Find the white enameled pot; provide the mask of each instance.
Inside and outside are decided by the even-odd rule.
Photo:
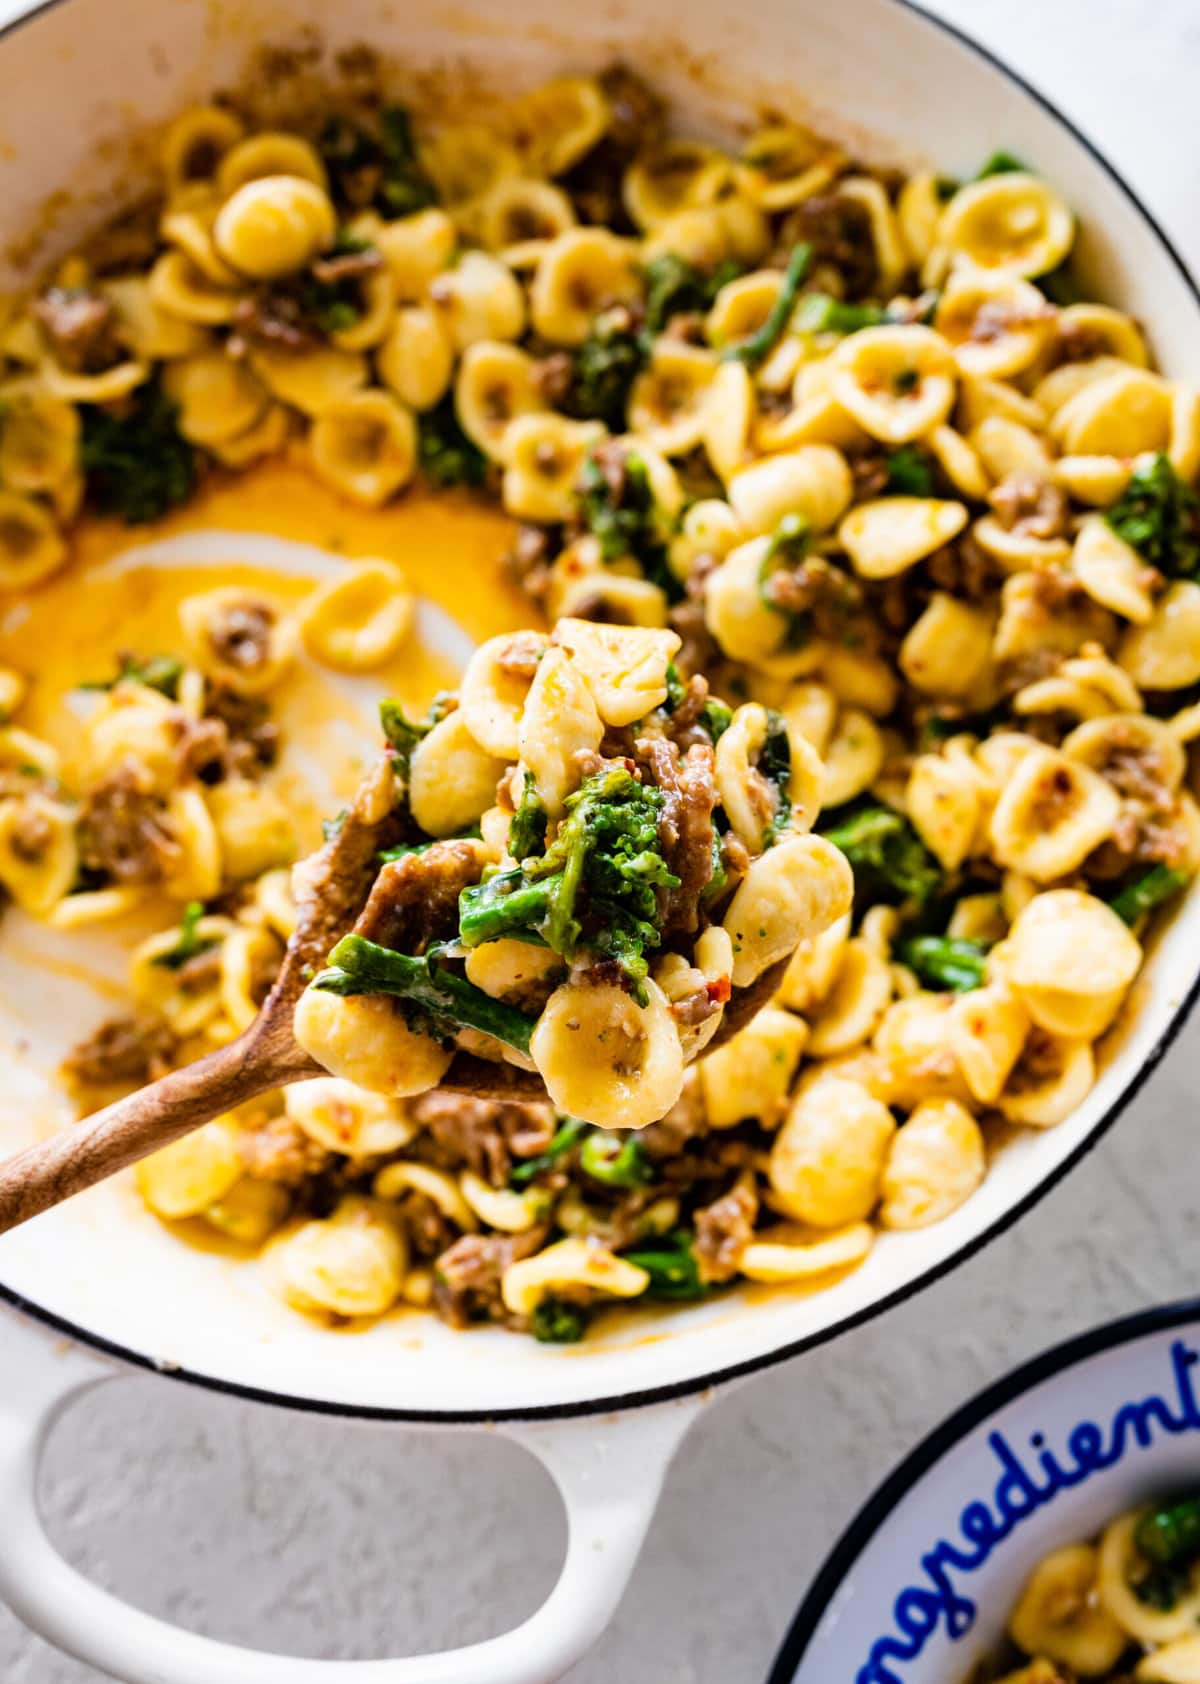
[[[126,1186],[106,1187],[0,1240],[0,1293],[17,1312],[0,1324],[0,1594],[52,1641],[131,1684],[353,1684],[357,1680],[532,1684],[559,1676],[601,1631],[633,1566],[671,1451],[711,1386],[808,1348],[889,1305],[964,1257],[1016,1218],[1093,1143],[1132,1097],[1181,1024],[1200,968],[1200,897],[1193,893],[1163,936],[1137,989],[1134,1014],[1110,1047],[1098,1085],[1075,1116],[1050,1132],[1029,1132],[1004,1149],[981,1191],[947,1221],[924,1232],[885,1236],[864,1266],[828,1291],[767,1294],[757,1290],[634,1320],[568,1351],[485,1330],[463,1336],[416,1315],[340,1341],[278,1305],[255,1269],[184,1247],[138,1210]],[[1082,267],[1101,293],[1149,324],[1166,371],[1200,381],[1200,298],[1165,236],[1097,152],[1040,98],[971,44],[898,0],[842,0],[835,8],[797,0],[695,0],[670,12],[619,0],[566,10],[554,0],[212,0],[60,0],[36,7],[0,3],[0,202],[9,239],[35,224],[45,236],[41,257],[64,247],[138,187],[148,150],[133,142],[182,106],[242,79],[264,44],[298,45],[330,54],[367,41],[395,66],[398,93],[473,110],[489,86],[507,93],[561,70],[597,67],[619,56],[647,70],[696,130],[718,132],[758,108],[784,109],[844,138],[870,157],[967,173],[1000,144],[1017,151],[1058,185],[1083,218]],[[553,1596],[526,1626],[492,1643],[435,1659],[337,1665],[273,1660],[177,1633],[86,1585],[53,1554],[39,1527],[33,1493],[40,1441],[64,1398],[132,1364],[272,1404],[360,1418],[441,1424],[499,1422],[543,1457],[560,1483],[570,1512],[569,1559]],[[0,1023],[35,1038],[45,1014],[63,1014],[62,994],[8,988],[0,978]]]
[[[901,1465],[858,1514],[817,1578],[781,1649],[768,1684],[964,1684],[1002,1636],[1008,1615],[1034,1565],[1054,1548],[1092,1538],[1121,1512],[1181,1488],[1193,1491],[1200,1443],[1200,1303],[1195,1300],[1120,1319],[1051,1350],[990,1387],[939,1426]]]

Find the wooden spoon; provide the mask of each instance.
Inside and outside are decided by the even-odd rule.
[[[300,871],[296,925],[277,977],[255,1020],[237,1039],[0,1163],[0,1234],[126,1168],[240,1104],[270,1090],[326,1073],[294,1040],[292,1024],[296,1001],[335,943],[356,922],[378,872],[378,852],[398,839],[391,807],[389,776],[368,776],[336,832]],[[536,1073],[459,1052],[438,1086],[473,1097],[544,1102],[545,1088]],[[787,960],[773,966],[748,988],[735,991],[711,1046],[718,1045],[742,1027],[775,994]]]

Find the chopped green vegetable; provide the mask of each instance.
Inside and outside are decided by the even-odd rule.
[[[595,1180],[612,1188],[631,1189],[647,1186],[654,1178],[653,1168],[641,1143],[633,1138],[623,1140],[597,1129],[584,1140],[580,1154],[580,1168]]]
[[[674,713],[682,704],[686,695],[686,689],[675,662],[671,661],[668,665],[666,676],[667,695],[666,706],[669,712]]]
[[[507,849],[515,860],[520,861],[545,852],[545,840],[548,823],[548,814],[538,795],[534,779],[526,773],[524,777],[521,797],[511,823]]]
[[[1189,880],[1186,872],[1158,863],[1132,881],[1127,881],[1109,901],[1110,908],[1127,924],[1132,925],[1142,916],[1172,898],[1186,887]]]
[[[819,832],[846,855],[855,875],[856,903],[860,910],[871,904],[911,899],[923,903],[931,899],[942,884],[942,873],[937,863],[906,817],[888,808],[869,802],[827,814]]]
[[[430,723],[419,721],[410,721],[404,711],[402,704],[393,699],[384,699],[379,708],[381,725],[384,736],[395,755],[406,770],[411,753],[432,727]]]
[[[171,699],[176,699],[180,679],[184,670],[184,662],[173,656],[151,656],[144,659],[125,653],[120,656],[117,673],[111,679],[86,681],[77,687],[83,691],[109,691],[122,681],[133,682],[152,689]]]
[[[708,1288],[701,1278],[693,1246],[694,1237],[690,1231],[681,1229],[660,1238],[621,1252],[625,1260],[647,1271],[651,1279],[645,1295],[649,1298],[680,1300],[699,1298],[706,1295]]]
[[[539,1301],[530,1316],[530,1332],[538,1342],[560,1344],[580,1342],[585,1335],[589,1318],[587,1307],[548,1295]]]
[[[316,977],[313,987],[339,995],[388,994],[402,1002],[409,1025],[440,1040],[449,1039],[459,1028],[470,1027],[528,1055],[535,1019],[501,1003],[447,967],[435,948],[422,957],[402,954],[353,934],[343,937],[330,952],[328,967]]]
[[[565,1117],[544,1151],[515,1165],[510,1174],[509,1181],[513,1189],[527,1186],[539,1175],[552,1168],[588,1134],[590,1125],[580,1119]]]
[[[1172,577],[1194,577],[1200,570],[1200,497],[1176,472],[1167,455],[1161,451],[1134,471],[1123,494],[1106,512],[1105,519],[1114,532],[1160,572]]]
[[[613,959],[623,971],[639,1004],[645,1004],[646,952],[661,945],[661,931],[657,887],[677,887],[679,880],[667,867],[657,829],[664,798],[657,788],[639,783],[623,765],[588,776],[566,803],[566,814],[544,855],[464,890],[460,897],[460,940],[469,948],[501,936],[533,931],[556,953],[572,959],[582,939],[598,957]]]
[[[764,831],[763,846],[768,848],[791,823],[792,809],[789,791],[791,776],[791,749],[786,725],[782,716],[776,710],[768,710],[766,736],[759,756],[758,771],[775,790],[776,804],[775,812]]]
[[[1200,1558],[1200,1497],[1188,1497],[1150,1509],[1139,1521],[1135,1533],[1137,1549],[1150,1561],[1161,1566],[1176,1566],[1190,1563]]]
[[[807,640],[811,629],[809,613],[786,607],[770,591],[770,580],[777,571],[794,569],[807,558],[811,542],[811,527],[807,517],[798,513],[790,513],[782,518],[771,537],[758,570],[758,591],[760,599],[766,607],[788,621],[787,646],[794,648],[802,646]]]
[[[410,855],[418,855],[423,854],[436,845],[438,838],[418,842],[402,843],[379,851],[377,856],[380,862],[386,863],[400,860]],[[480,825],[475,824],[443,840],[478,839],[481,835]]]
[[[647,263],[643,272],[646,285],[645,316],[645,337],[651,340],[662,331],[673,315],[708,311],[722,287],[743,273],[741,266],[732,259],[725,259],[712,270],[703,270],[677,254],[667,252]]]
[[[563,402],[564,410],[578,421],[601,421],[613,433],[624,432],[630,389],[646,364],[646,354],[636,328],[621,325],[611,316],[601,315],[596,318],[591,331],[571,359],[571,382]]]
[[[452,394],[448,394],[434,407],[419,418],[418,455],[421,468],[432,485],[442,488],[458,485],[479,486],[485,482],[487,471],[487,459],[463,430],[459,422]]]
[[[666,541],[669,526],[655,498],[645,461],[634,449],[626,449],[617,472],[606,474],[594,450],[587,455],[581,472],[578,495],[581,515],[590,532],[599,540],[603,559],[609,563],[630,555],[640,563],[648,580],[662,588],[670,600],[678,600],[683,588],[668,566]]]
[[[986,945],[977,941],[940,935],[916,935],[901,943],[898,953],[899,960],[911,969],[925,987],[939,991],[969,992],[982,986],[985,979]]]
[[[887,479],[886,489],[888,493],[918,497],[931,497],[934,491],[933,465],[927,454],[915,443],[907,443],[888,452],[886,457]]]
[[[829,332],[846,335],[880,324],[886,320],[886,312],[881,306],[871,303],[854,303],[845,301],[824,293],[809,293],[799,301],[792,323],[799,331],[814,333]]]
[[[785,271],[781,288],[763,325],[745,340],[726,349],[723,354],[726,360],[738,360],[753,370],[768,356],[786,330],[801,286],[812,264],[813,248],[807,243],[801,243],[793,248]]]
[[[354,326],[361,319],[362,307],[358,278],[350,277],[334,280],[322,280],[309,271],[296,282],[296,299],[304,318],[325,334],[340,332]],[[376,253],[373,261],[381,262],[370,241],[360,238],[344,227],[338,229],[332,246],[322,254],[322,260],[344,256]]]
[[[198,934],[198,927],[205,914],[205,909],[201,901],[191,901],[186,904],[181,917],[178,939],[170,949],[154,957],[152,962],[155,966],[177,971],[194,958],[218,945],[215,940],[201,938]]]
[[[1173,1610],[1183,1596],[1191,1591],[1191,1575],[1186,1566],[1161,1566],[1153,1567],[1147,1575],[1131,1587],[1139,1603],[1165,1613]]]
[[[1003,149],[998,149],[987,158],[974,177],[977,182],[1005,173],[1025,173],[1029,167],[1013,154]]]
[[[732,722],[733,712],[726,704],[718,699],[710,699],[705,704],[700,716],[701,724],[715,745]]]
[[[439,197],[434,184],[420,163],[412,137],[410,117],[404,107],[392,104],[383,108],[380,115],[381,135],[380,150],[383,166],[383,175],[378,197],[382,207],[394,217],[402,217],[436,204]]]
[[[1081,302],[1086,297],[1075,278],[1068,259],[1046,274],[1034,278],[1036,285],[1049,302],[1060,308],[1065,308]]]
[[[88,498],[102,513],[119,515],[127,524],[140,524],[157,519],[190,496],[195,478],[195,456],[192,446],[179,432],[176,425],[177,410],[155,380],[136,389],[119,407],[81,406],[82,426],[80,461],[85,475]]]

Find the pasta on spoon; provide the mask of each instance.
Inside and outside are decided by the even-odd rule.
[[[835,846],[810,832],[819,811],[822,767],[814,751],[775,714],[752,702],[732,712],[697,675],[685,686],[672,664],[680,639],[666,629],[609,626],[565,618],[550,635],[529,631],[494,639],[476,651],[458,694],[414,724],[391,702],[382,709],[397,787],[415,838],[386,852],[366,906],[296,1005],[298,1043],[332,1074],[396,1098],[438,1086],[458,1050],[538,1073],[558,1110],[603,1127],[644,1128],[666,1114],[682,1091],[685,1067],[715,1036],[734,990],[743,990],[848,912],[854,891],[851,869]]]

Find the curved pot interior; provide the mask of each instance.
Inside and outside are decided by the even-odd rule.
[[[294,48],[291,66],[368,41],[391,63],[399,96],[453,110],[562,70],[598,67],[619,56],[647,69],[696,131],[724,132],[763,109],[783,110],[836,134],[875,158],[969,173],[1000,143],[1018,152],[1062,188],[1083,221],[1082,262],[1102,295],[1158,329],[1158,354],[1168,373],[1200,379],[1200,305],[1185,272],[1129,194],[1079,138],[1016,82],[959,39],[893,0],[848,0],[824,9],[765,0],[748,9],[726,0],[693,0],[682,47],[658,17],[622,0],[564,15],[556,0],[348,1],[333,9],[314,0],[171,0],[57,0],[0,37],[0,183],[9,238],[35,231],[6,254],[10,275],[53,256],[137,190],[153,157],[153,130],[183,105],[253,76],[268,93],[285,85],[284,58],[262,59],[262,43]],[[944,1224],[922,1232],[884,1236],[860,1270],[819,1292],[744,1290],[692,1309],[626,1318],[574,1350],[553,1349],[489,1330],[463,1336],[410,1311],[363,1332],[333,1336],[277,1304],[257,1264],[184,1247],[143,1213],[128,1185],[108,1186],[0,1241],[0,1289],[137,1357],[213,1381],[322,1407],[465,1415],[594,1407],[692,1387],[824,1337],[942,1269],[1007,1219],[1081,1152],[1154,1060],[1192,992],[1200,951],[1200,898],[1194,893],[1162,937],[1138,986],[1134,1012],[1108,1048],[1099,1084],[1071,1120],[1044,1134],[1028,1130],[1003,1148],[982,1190]],[[4,1036],[36,1040],[73,1011],[69,978],[41,990],[0,975]],[[20,1091],[11,1077],[17,1121],[0,1122],[0,1146],[22,1145]]]

